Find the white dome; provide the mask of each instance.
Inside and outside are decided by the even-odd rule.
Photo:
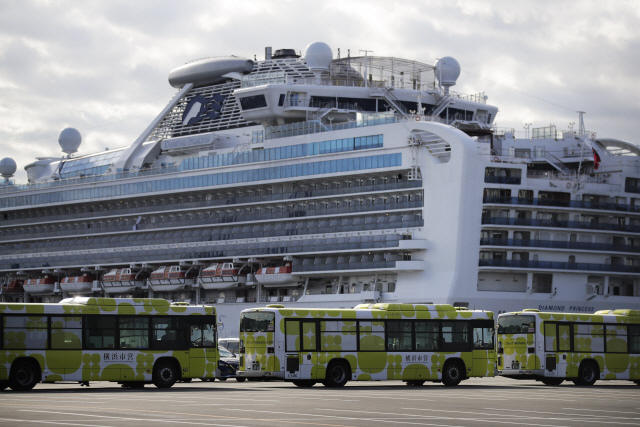
[[[451,57],[443,57],[436,62],[435,67],[436,73],[436,77],[439,81],[442,86],[451,86],[455,85],[458,77],[459,77],[461,69],[459,64],[457,60]]]
[[[11,158],[5,158],[1,160],[0,161],[0,175],[1,175],[6,178],[12,177],[17,168],[16,162]]]
[[[72,154],[78,151],[78,147],[80,146],[82,139],[80,132],[74,128],[65,128],[60,134],[58,140],[63,152],[68,154]]]
[[[326,70],[328,69],[333,58],[332,48],[324,42],[313,42],[307,46],[304,53],[304,57],[308,65],[311,70]]]

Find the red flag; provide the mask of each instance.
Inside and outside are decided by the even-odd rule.
[[[593,147],[592,150],[594,158],[594,170],[597,170],[601,161],[601,159],[599,155]]]

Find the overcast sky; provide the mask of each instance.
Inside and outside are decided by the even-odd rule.
[[[500,107],[496,125],[522,131],[525,123],[533,123],[532,128],[554,124],[561,130],[578,121],[578,110],[585,111],[586,129],[604,136],[640,143],[636,133],[640,115],[640,1],[422,1],[400,2],[388,0],[262,1],[220,0],[143,1],[139,0],[73,1],[0,0],[0,158],[11,157],[18,163],[16,182],[26,183],[25,166],[37,157],[62,155],[57,140],[60,130],[75,126],[84,137],[78,155],[131,144],[168,102],[176,91],[167,82],[168,71],[196,58],[232,55],[264,59],[264,47],[304,49],[310,42],[323,41],[344,56],[349,48],[354,55],[365,48],[377,56],[393,56],[434,64],[437,57],[454,56],[463,68],[454,91],[466,93],[486,92],[488,103]]]

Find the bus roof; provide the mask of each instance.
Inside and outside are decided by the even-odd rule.
[[[171,303],[165,299],[143,298],[104,298],[82,297],[65,298],[58,303],[0,303],[0,313],[10,314],[59,314],[124,314],[128,315],[143,314],[147,315],[164,314],[216,314],[214,306],[200,306]]]
[[[353,308],[306,308],[286,307],[280,304],[273,304],[263,307],[244,310],[242,311],[277,311],[281,314],[287,316],[305,317],[310,316],[318,318],[324,316],[340,318],[342,316],[349,318],[359,317],[357,313],[374,312],[379,312],[381,317],[388,318],[422,318],[426,319],[433,318],[452,318],[460,316],[462,318],[475,318],[479,317],[493,319],[493,312],[482,310],[471,310],[466,307],[457,307],[447,304],[401,304],[379,303],[372,303],[370,304],[360,304]]]

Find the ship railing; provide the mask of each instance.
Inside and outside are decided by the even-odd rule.
[[[0,186],[0,194],[3,193],[27,191],[32,191],[50,188],[61,187],[76,185],[82,185],[86,184],[139,177],[152,176],[170,173],[174,173],[179,171],[178,166],[172,166],[165,167],[139,170],[127,172],[122,172],[110,174],[68,178],[45,182],[14,185],[5,187]]]
[[[377,203],[366,205],[340,207],[336,208],[300,209],[285,212],[261,213],[242,215],[227,215],[216,217],[208,217],[167,221],[158,223],[141,224],[137,231],[133,231],[130,225],[123,225],[86,229],[84,236],[103,236],[108,233],[121,232],[129,236],[140,235],[142,231],[163,230],[174,230],[178,228],[199,226],[231,224],[282,219],[295,219],[316,218],[321,220],[323,216],[375,212],[384,213],[385,211],[415,209],[423,207],[423,203],[420,199],[415,201],[399,202]],[[59,237],[77,236],[77,230],[66,230],[46,233],[26,233],[18,231],[15,235],[9,234],[3,235],[0,241],[25,240],[32,242],[36,239],[42,239],[43,248],[56,246],[57,242],[51,241],[45,243],[44,239]],[[7,252],[13,250],[6,247]],[[184,241],[189,241],[187,235]],[[0,249],[1,254],[5,249]],[[256,231],[256,237],[260,237]],[[183,233],[183,230],[176,230]]]
[[[416,219],[413,214],[374,218],[369,222],[362,220],[348,224],[337,223],[333,224],[327,220],[322,224],[318,221],[310,227],[283,227],[276,230],[269,226],[239,226],[237,230],[208,230],[193,234],[190,230],[174,232],[169,230],[169,236],[164,230],[156,234],[148,233],[142,236],[144,240],[129,240],[127,235],[122,235],[113,241],[106,242],[100,237],[84,239],[85,243],[71,247],[62,245],[66,241],[58,242],[54,245],[31,247],[27,245],[18,245],[14,248],[1,248],[0,253],[4,257],[23,255],[34,256],[41,253],[55,254],[61,256],[91,257],[105,251],[116,252],[126,250],[135,252],[140,255],[148,254],[153,250],[155,255],[166,256],[157,260],[170,260],[174,248],[188,249],[180,244],[195,245],[194,247],[206,249],[206,246],[224,242],[225,250],[238,249],[246,250],[250,253],[261,254],[270,253],[276,248],[286,247],[288,252],[307,252],[304,246],[315,247],[322,246],[321,251],[360,249],[360,247],[377,248],[395,247],[399,238],[397,234],[381,234],[359,238],[334,238],[327,244],[324,239],[305,241],[308,236],[345,232],[376,231],[384,231],[392,229],[405,229],[424,226],[423,219]],[[285,243],[246,242],[238,241],[246,239],[289,237],[298,236],[296,240]],[[93,251],[87,254],[77,254],[78,250]],[[112,253],[113,257],[119,257],[123,254]],[[377,222],[383,218],[390,220]],[[166,245],[173,245],[168,249]],[[277,248],[276,253],[282,250]]]
[[[196,202],[189,202],[159,206],[137,206],[125,209],[101,210],[96,209],[92,212],[86,212],[79,215],[71,214],[53,215],[47,216],[47,221],[52,221],[83,218],[88,219],[105,216],[128,215],[139,215],[144,213],[159,212],[178,209],[183,210],[193,208],[203,208],[262,202],[276,202],[282,200],[328,196],[406,189],[422,187],[422,181],[402,181],[400,182],[360,186],[344,187],[332,189],[286,192],[244,197],[229,198]],[[2,225],[25,224],[35,222],[39,222],[39,218],[21,218],[3,220]]]
[[[607,210],[629,212],[640,212],[640,206],[625,204],[602,202],[583,201],[571,200],[559,200],[541,199],[527,198],[511,197],[485,196],[483,199],[483,203],[488,204],[506,204],[515,205],[548,206],[566,207],[586,209]]]
[[[559,270],[595,271],[630,273],[640,273],[640,266],[608,264],[585,263],[567,262],[539,261],[517,260],[481,260],[479,262],[479,267],[495,267],[518,268],[531,268],[536,269]]]
[[[568,221],[545,219],[508,218],[482,218],[482,225],[497,225],[520,226],[534,226],[560,228],[584,229],[591,230],[603,230],[629,232],[637,233],[640,232],[640,225],[629,224],[603,223],[580,221]]]
[[[619,245],[600,243],[575,242],[565,241],[533,240],[513,239],[482,238],[480,241],[480,246],[493,246],[539,248],[572,249],[581,250],[606,251],[617,252],[625,252],[640,253],[640,246],[624,245]]]
[[[186,259],[208,262],[240,256],[250,256],[346,251],[370,251],[374,249],[398,250],[402,234],[385,234],[362,236],[317,238],[314,229],[312,233],[287,240],[264,242],[244,242],[236,240],[228,241],[216,239],[210,241],[206,240],[198,242],[194,238],[191,243],[181,245],[164,242],[140,246],[126,247],[127,242],[122,242],[118,248],[82,249],[82,254],[78,250],[39,253],[13,254],[9,257],[0,257],[0,269],[20,269],[31,268],[96,265],[100,263],[105,266],[128,265],[133,258],[144,262],[161,262],[172,263]],[[386,226],[392,230],[424,226],[424,220],[408,220],[398,224],[390,223]],[[335,227],[326,227],[325,233],[337,233]],[[255,235],[243,238],[255,239]],[[279,237],[271,234],[264,237]]]
[[[367,114],[367,115],[360,120],[357,120],[326,125],[316,121],[303,122],[267,127],[265,130],[265,139],[267,140],[288,137],[343,130],[364,127],[398,123],[399,118],[387,113]]]

